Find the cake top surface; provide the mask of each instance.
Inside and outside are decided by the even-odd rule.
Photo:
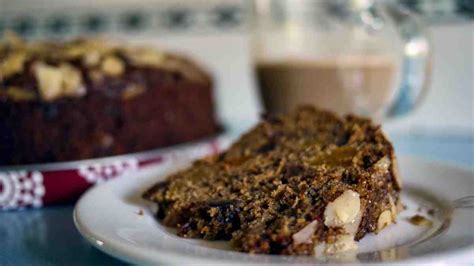
[[[216,239],[230,237],[243,250],[260,253],[277,253],[284,252],[301,254],[307,251],[308,246],[291,246],[291,241],[285,243],[291,235],[312,223],[326,223],[325,206],[343,195],[344,206],[355,206],[353,210],[345,208],[342,214],[350,216],[371,205],[374,200],[380,201],[380,206],[370,206],[372,215],[365,217],[358,232],[360,237],[367,231],[373,231],[385,200],[391,197],[394,203],[401,187],[398,176],[393,148],[379,127],[374,125],[368,120],[349,116],[340,118],[332,114],[309,107],[303,107],[287,115],[266,118],[250,132],[244,135],[226,151],[220,155],[198,161],[191,167],[168,178],[164,183],[160,183],[145,193],[144,198],[157,202],[159,207],[158,215],[168,225],[178,225],[179,234],[188,237],[202,237],[208,239]],[[268,239],[283,237],[287,240],[267,240],[282,243],[281,250],[274,250],[270,247],[261,247],[262,237]],[[212,218],[221,216],[240,217],[222,228],[219,221]],[[351,204],[352,199],[359,201],[360,196],[359,204]],[[325,232],[317,237],[328,237]]]
[[[26,42],[11,33],[6,33],[4,40],[0,44],[0,100],[11,100],[18,102],[39,100],[49,102],[64,98],[84,97],[90,90],[103,90],[108,97],[120,97],[128,99],[140,94],[146,90],[150,82],[160,82],[165,84],[170,82],[185,81],[209,82],[208,76],[193,63],[182,57],[147,47],[138,47],[124,46],[99,38],[78,39],[62,42]]]

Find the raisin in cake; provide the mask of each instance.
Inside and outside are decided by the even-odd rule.
[[[197,161],[189,168],[170,176],[165,182],[159,183],[146,192],[143,197],[158,204],[158,217],[167,226],[176,227],[179,235],[188,238],[201,238],[210,240],[230,239],[233,246],[239,250],[252,253],[317,255],[323,253],[335,253],[356,248],[356,241],[368,233],[376,233],[395,221],[401,186],[393,148],[379,127],[374,125],[368,120],[350,116],[340,118],[331,113],[317,110],[310,107],[303,107],[287,115],[268,117],[248,133],[243,136],[225,152],[217,156]]]
[[[120,46],[100,39],[83,39],[60,43],[43,42],[27,43],[11,35],[0,46],[0,165],[39,163],[83,159],[142,151],[193,140],[214,134],[217,130],[212,95],[212,81],[208,74],[193,62],[178,55],[171,54],[149,48]]]

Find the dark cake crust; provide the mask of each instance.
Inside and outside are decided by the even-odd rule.
[[[77,40],[65,43],[26,43],[14,38],[0,45],[0,133],[0,165],[26,164],[76,160],[142,151],[202,138],[216,133],[217,127],[214,117],[212,82],[208,74],[188,59],[175,55],[167,54],[146,48],[132,48],[115,46],[102,40]],[[61,91],[54,90],[57,73],[63,74]]]
[[[329,113],[305,106],[288,115],[267,118],[248,133],[243,136],[225,152],[217,156],[197,161],[189,168],[170,176],[166,182],[159,183],[144,193],[143,197],[158,204],[158,217],[167,226],[176,227],[180,236],[191,238],[218,239],[229,239],[238,250],[253,253],[286,254],[298,254],[302,255],[319,254],[318,247],[325,246],[321,249],[326,253],[335,253],[355,248],[354,240],[358,240],[368,233],[378,232],[395,220],[401,186],[398,175],[393,147],[383,134],[380,127],[372,125],[370,121],[352,116],[341,118]]]

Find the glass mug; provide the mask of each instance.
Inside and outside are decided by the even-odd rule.
[[[253,33],[253,53],[259,86],[266,110],[270,113],[286,112],[301,104],[310,104],[342,114],[350,113],[370,117],[379,121],[384,118],[396,116],[410,111],[417,105],[427,86],[431,66],[430,61],[429,44],[421,24],[416,16],[394,2],[380,0],[256,0]]]

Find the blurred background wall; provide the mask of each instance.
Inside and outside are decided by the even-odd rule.
[[[77,1],[71,0],[18,0],[14,1],[0,0],[0,33],[11,29],[26,38],[67,38],[79,35],[108,34],[134,42],[154,43],[191,54],[204,63],[216,74],[218,107],[221,119],[231,127],[242,130],[254,123],[261,109],[260,100],[252,74],[248,40],[249,10],[250,1],[230,0],[133,1],[113,0],[96,1],[88,0]],[[404,117],[386,123],[387,128],[393,135],[420,135],[454,136],[473,141],[474,131],[474,0],[400,0],[401,3],[420,15],[427,26],[432,40],[433,54],[433,69],[430,89],[420,108]]]

